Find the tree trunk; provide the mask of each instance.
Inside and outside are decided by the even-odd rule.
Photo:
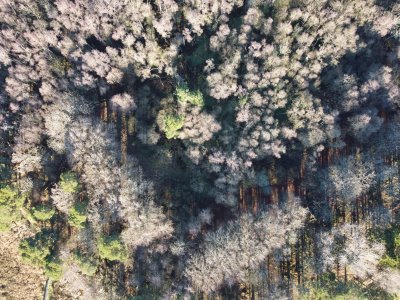
[[[47,278],[45,285],[44,293],[43,296],[43,300],[48,300],[48,290],[49,286],[51,283],[51,279],[49,278]]]
[[[122,163],[125,163],[127,158],[127,152],[128,134],[127,121],[126,114],[123,112],[122,111],[121,118],[122,127],[121,132],[121,153]]]

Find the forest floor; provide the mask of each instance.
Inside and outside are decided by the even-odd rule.
[[[13,230],[6,232],[0,232],[0,300],[28,299],[33,300],[38,299],[42,299],[43,289],[46,279],[42,271],[39,267],[33,266],[23,261],[18,251],[18,246],[21,239],[29,233],[26,230],[18,228],[17,232]]]

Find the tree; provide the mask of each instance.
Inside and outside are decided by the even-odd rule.
[[[18,221],[21,217],[21,210],[25,202],[26,196],[20,193],[17,189],[11,186],[7,185],[5,186],[0,186],[0,231],[5,231],[9,229],[14,222]]]
[[[239,281],[246,282],[249,270],[257,268],[262,261],[273,251],[282,247],[288,242],[293,242],[298,229],[303,227],[307,214],[307,210],[299,206],[298,199],[289,196],[289,200],[285,206],[281,209],[277,207],[270,207],[268,211],[262,213],[256,217],[249,214],[242,215],[238,220],[229,222],[223,227],[214,232],[207,234],[203,243],[200,248],[200,252],[195,252],[189,259],[185,273],[191,283],[194,290],[200,290],[206,293],[218,290],[225,283],[232,284]]]
[[[129,256],[128,252],[126,248],[120,239],[120,237],[116,235],[112,235],[110,236],[103,236],[98,240],[97,245],[99,253],[100,258],[115,261],[125,262],[128,258]]]
[[[51,189],[51,198],[54,205],[59,211],[63,213],[68,214],[75,200],[75,195],[67,192],[65,192],[58,186],[54,187],[56,188]]]
[[[65,138],[69,125],[72,121],[77,110],[78,105],[75,103],[80,100],[76,100],[67,95],[65,96],[63,95],[53,103],[47,106],[44,111],[44,123],[46,136],[49,138],[47,142],[49,147],[58,153],[65,153]],[[54,93],[52,93],[52,94],[54,98]]]
[[[33,147],[23,152],[17,152],[19,151],[14,152],[12,158],[12,162],[15,166],[15,170],[19,173],[24,175],[30,172],[32,172],[39,171],[42,167],[42,149],[41,149],[37,147]]]
[[[400,294],[400,284],[396,281],[400,275],[398,270],[395,271],[388,268],[381,268],[379,264],[385,251],[384,245],[378,242],[369,240],[365,228],[361,226],[345,224],[334,229],[330,232],[324,233],[321,240],[324,244],[320,245],[323,254],[321,258],[325,265],[324,271],[329,267],[333,267],[336,263],[343,267],[347,267],[347,271],[362,281],[370,279],[379,287],[391,294]],[[331,241],[329,243],[323,242],[327,240]]]
[[[34,236],[24,240],[20,243],[19,250],[20,254],[24,260],[28,261],[32,264],[44,267],[46,264],[46,260],[50,255],[52,251],[56,237],[54,233],[49,231],[41,231]]]
[[[164,116],[164,117],[162,130],[165,132],[167,139],[172,139],[178,137],[179,133],[179,130],[181,130],[184,124],[185,118],[184,116],[171,114],[168,114]]]
[[[52,258],[53,259],[48,260],[45,265],[45,273],[51,280],[56,281],[60,280],[61,277],[63,272],[63,267],[61,262],[57,260]]]
[[[369,188],[373,183],[375,179],[375,172],[373,164],[371,161],[366,161],[360,157],[350,156],[348,157],[340,158],[335,164],[329,167],[329,185],[331,186],[333,195],[337,197],[340,201],[344,201],[346,202],[354,200],[358,196],[368,191]]]
[[[155,200],[156,192],[152,182],[145,178],[143,171],[135,160],[129,157],[121,172],[120,193],[119,199],[121,206],[121,214],[126,222],[121,234],[121,238],[128,247],[133,250],[140,246],[148,246],[152,243],[158,240],[166,240],[171,236],[174,230],[170,219],[166,217],[161,208],[155,204]]]
[[[117,166],[117,153],[119,153],[114,137],[112,128],[108,128],[100,124],[92,125],[92,119],[82,119],[73,124],[68,132],[67,139],[67,156],[73,170],[81,175],[80,177],[87,190],[91,203],[104,199],[108,201],[113,202],[117,193],[119,176],[118,174],[119,170]]]
[[[371,135],[379,130],[383,122],[383,119],[377,116],[377,109],[371,109],[351,117],[348,119],[350,132],[355,138],[362,142],[368,141]]]
[[[179,102],[183,104],[188,103],[193,104],[191,105],[199,106],[201,109],[204,105],[204,98],[200,90],[192,91],[190,91],[186,84],[179,84],[176,88],[176,89],[175,93]]]
[[[11,160],[15,171],[21,175],[25,175],[30,172],[36,172],[42,170],[42,160],[43,148],[41,144],[43,131],[42,124],[43,121],[39,113],[35,114],[28,114],[23,115],[19,129],[19,133],[15,138]]]
[[[31,212],[34,218],[39,221],[46,221],[51,219],[55,213],[55,209],[49,204],[47,203],[45,204],[41,204],[37,206],[33,207]]]
[[[79,193],[80,189],[81,188],[77,177],[75,173],[71,171],[63,172],[60,176],[60,180],[59,185],[62,191],[66,193],[76,194]]]
[[[122,236],[127,236],[127,244],[135,248],[143,243],[147,245],[155,239],[167,236],[172,232],[172,224],[165,216],[161,209],[155,205],[154,200],[155,195],[152,183],[145,179],[142,171],[135,158],[128,156],[124,165],[120,167],[115,157],[118,152],[114,135],[110,130],[106,131],[102,126],[94,127],[86,120],[72,127],[70,133],[70,145],[67,153],[74,170],[81,172],[81,177],[87,188],[89,199],[88,207],[91,211],[87,218],[95,230],[100,231],[102,227],[109,222],[118,220],[126,224]],[[103,200],[103,205],[97,204]]]
[[[214,134],[221,130],[220,124],[216,121],[215,117],[211,115],[201,111],[199,106],[189,109],[185,115],[184,122],[182,126],[177,133],[177,137],[181,139],[187,140],[192,143],[201,144],[212,139]]]
[[[74,255],[74,260],[79,267],[81,271],[84,275],[90,276],[94,275],[98,267],[98,263],[96,259],[94,259],[88,255],[84,254],[79,251],[77,251]]]
[[[111,99],[111,105],[114,109],[123,111],[124,112],[134,110],[136,107],[135,101],[134,101],[133,97],[126,93],[122,93],[124,94],[120,94],[114,95]]]
[[[87,204],[88,204],[85,200],[85,202],[76,201],[72,208],[69,210],[68,219],[69,224],[74,227],[79,228],[84,228],[86,224],[87,218]]]

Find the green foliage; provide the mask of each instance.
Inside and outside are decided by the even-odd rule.
[[[5,231],[9,229],[12,223],[20,219],[21,217],[20,209],[22,208],[26,198],[26,196],[22,194],[16,189],[8,185],[7,185],[0,188],[0,232]]]
[[[41,231],[34,236],[24,240],[20,242],[19,248],[19,252],[22,258],[26,261],[32,264],[44,267],[46,264],[46,259],[50,254],[54,244],[55,240],[55,236],[53,232],[45,231]]]
[[[323,288],[319,287],[320,286],[317,286],[310,288],[306,291],[301,294],[300,299],[303,300],[319,299],[322,300],[326,299],[330,299],[329,296],[330,298],[328,291]]]
[[[179,134],[179,130],[183,127],[185,118],[184,116],[169,114],[168,114],[164,116],[164,127],[163,129],[165,133],[167,138],[170,139],[176,138]]]
[[[248,97],[247,96],[239,98],[239,101],[238,99],[239,106],[244,106],[248,101]]]
[[[62,263],[58,260],[52,259],[50,259],[46,261],[45,268],[45,273],[48,277],[54,281],[58,281],[60,279],[63,272],[63,270]]]
[[[61,174],[60,179],[61,179],[59,185],[60,183],[60,187],[64,192],[71,193],[78,193],[80,189],[80,185],[77,177],[75,173],[71,171],[67,171],[67,172]]]
[[[387,255],[386,255],[380,259],[379,264],[384,267],[395,268],[399,267],[400,265],[400,260],[395,258],[393,258]]]
[[[394,247],[393,251],[394,255],[400,258],[400,230],[396,230],[398,231],[394,233],[393,245]]]
[[[9,230],[12,223],[18,220],[19,216],[18,214],[17,214],[10,208],[9,207],[0,205],[0,232]]]
[[[26,239],[21,242],[19,246],[19,252],[22,258],[29,263],[40,267],[44,268],[46,275],[51,279],[55,281],[59,280],[62,274],[63,270],[61,261],[53,257],[52,254],[57,237],[55,233],[51,231],[46,230],[38,233],[34,236]]]
[[[204,106],[204,98],[202,93],[198,90],[194,91],[190,91],[186,84],[182,84],[177,86],[175,94],[176,94],[177,98],[180,103],[190,103],[197,106],[202,107]]]
[[[74,205],[69,211],[68,222],[71,226],[78,228],[84,228],[87,218],[87,201],[82,202],[78,201]]]
[[[110,235],[112,236],[106,236],[108,237],[103,236],[99,239],[97,245],[100,257],[103,259],[107,259],[113,261],[119,261],[123,262],[127,260],[129,256],[128,257],[128,253],[127,249],[120,239],[119,236],[115,235]]]
[[[392,296],[382,291],[372,288],[366,288],[359,284],[354,282],[348,282],[347,284],[343,281],[336,280],[333,273],[325,273],[320,279],[319,281],[310,284],[300,290],[299,300],[365,300],[374,299],[378,300],[383,300],[385,299],[390,300],[394,298]]]
[[[39,221],[46,221],[51,219],[55,213],[55,209],[49,204],[42,204],[32,208],[32,214],[35,219]]]
[[[25,196],[21,195],[18,190],[8,185],[0,187],[0,205],[8,205],[11,207],[22,207],[23,204],[25,200]]]
[[[386,255],[382,257],[379,263],[382,267],[396,268],[400,268],[400,226],[396,223],[389,227],[383,232],[379,230],[377,232],[373,232],[373,237],[380,241],[384,242],[386,246]]]
[[[98,265],[96,260],[92,258],[77,251],[74,256],[74,258],[76,263],[79,267],[82,273],[88,276],[93,276],[95,273],[97,269]]]

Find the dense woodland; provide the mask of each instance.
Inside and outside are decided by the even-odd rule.
[[[400,299],[400,1],[394,0],[0,0],[0,299],[273,299]]]

